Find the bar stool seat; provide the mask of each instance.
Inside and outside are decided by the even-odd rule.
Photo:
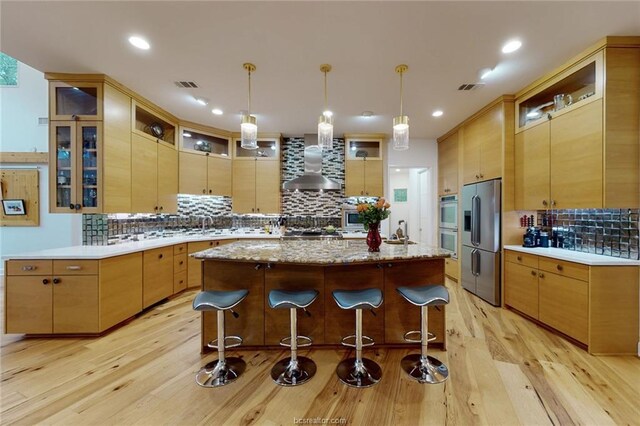
[[[359,290],[334,290],[332,294],[338,306],[342,309],[356,310],[356,326],[355,335],[349,336],[342,339],[342,344],[346,346],[355,347],[356,351],[356,357],[346,359],[339,363],[336,369],[336,373],[341,381],[346,385],[359,388],[372,386],[380,381],[382,373],[379,365],[372,360],[362,357],[362,347],[374,345],[373,339],[362,334],[362,309],[372,309],[380,307],[383,302],[383,295],[381,290],[376,288],[370,288]],[[355,339],[353,344],[345,342],[351,338]],[[363,339],[367,339],[368,343],[363,343]]]
[[[421,383],[428,383],[432,384],[444,382],[448,377],[449,374],[447,366],[439,360],[427,354],[428,342],[435,340],[435,336],[428,332],[428,306],[441,306],[449,303],[449,291],[442,285],[427,285],[418,287],[399,287],[396,289],[400,295],[412,304],[421,307],[421,330],[417,331],[408,331],[404,336],[406,341],[412,342],[421,343],[421,354],[411,354],[404,357],[401,362],[401,366],[405,372],[414,379]],[[409,337],[416,334],[420,337],[418,340]]]
[[[270,307],[274,309],[290,309],[290,336],[282,339],[280,344],[291,348],[291,355],[277,362],[272,369],[271,374],[272,379],[278,384],[282,386],[295,386],[300,385],[310,380],[316,373],[317,367],[314,361],[306,357],[298,356],[297,351],[298,347],[305,347],[311,345],[312,341],[310,337],[297,335],[297,309],[303,309],[310,315],[306,309],[309,306],[315,301],[319,293],[316,289],[294,291],[288,290],[275,289],[270,291],[268,299]],[[302,339],[305,343],[298,343],[298,339]]]
[[[239,336],[225,336],[225,311],[230,310],[237,319],[239,315],[232,310],[248,296],[248,290],[241,290],[223,291],[209,290],[198,293],[193,302],[193,309],[200,312],[217,311],[217,338],[206,345],[218,351],[218,359],[207,364],[196,374],[196,384],[205,387],[219,387],[235,381],[245,370],[246,364],[242,359],[234,357],[225,357],[225,349],[239,346],[243,339]]]

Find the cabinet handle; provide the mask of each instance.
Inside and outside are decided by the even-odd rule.
[[[551,205],[554,206],[556,205],[556,201],[555,200],[551,200]]]
[[[475,175],[476,179],[479,179],[479,175],[477,174]]]
[[[211,193],[212,195],[212,190],[211,189],[208,191],[210,195]]]
[[[206,189],[203,189],[202,192],[204,194],[206,194]]]
[[[53,278],[53,284],[57,284],[61,282],[62,281],[58,278]]]
[[[548,120],[552,120],[553,116],[552,117],[551,113],[547,113],[547,116]]]
[[[557,266],[557,270],[560,271],[564,270],[563,269],[563,266],[559,264]]]
[[[378,269],[382,269],[383,267],[383,265],[379,264],[376,265]]]
[[[78,121],[79,119],[78,115],[74,114],[72,116],[71,114],[71,119],[75,121]]]
[[[531,270],[531,275],[536,276],[537,273],[535,272],[537,271]]]
[[[80,267],[82,266],[73,265],[71,265],[66,267],[67,270],[71,270],[75,271],[83,269]]]
[[[261,209],[257,208],[257,212],[260,212],[260,210]]]
[[[161,259],[163,258],[163,254],[159,254],[158,258]]]
[[[163,210],[163,206],[160,206],[159,210],[162,211]]]
[[[259,270],[261,267],[261,265],[260,264],[256,264],[254,268],[255,270]]]
[[[522,257],[521,256],[517,256],[517,260],[520,261],[522,261]]]
[[[24,271],[33,271],[37,269],[37,267],[33,265],[26,265],[21,268],[23,272]]]
[[[75,208],[75,205],[74,204],[70,204],[69,208],[72,210],[76,209]]]
[[[369,195],[369,193],[367,192],[364,194]]]
[[[255,210],[254,208],[251,209],[253,213]]]
[[[544,274],[543,273],[539,273],[538,277],[539,275],[539,278],[544,278]]]
[[[485,176],[482,174],[480,174],[480,178],[483,178]]]
[[[81,210],[82,206],[79,204],[75,204],[75,209],[77,210]]]
[[[548,204],[546,200],[542,200],[542,204],[543,206],[547,206]]]
[[[364,195],[364,191],[361,191],[361,195]]]
[[[46,285],[49,283],[49,280],[47,279],[43,279],[42,282],[45,286]]]
[[[388,268],[392,268],[393,266],[393,264],[392,263],[388,263],[387,266]]]
[[[180,261],[179,264],[179,265],[183,265],[184,261]]]
[[[155,206],[154,209],[156,212],[158,210],[158,206]]]
[[[179,283],[182,284],[183,284],[183,280],[180,280]]]
[[[209,242],[209,245],[212,246],[214,245],[214,242]]]

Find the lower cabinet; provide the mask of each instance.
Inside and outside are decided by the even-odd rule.
[[[191,256],[194,253],[236,241],[236,239],[232,239],[228,240],[208,241],[189,242],[187,248],[188,257],[187,262],[187,285],[189,288],[202,286],[202,261]]]
[[[143,309],[172,295],[173,291],[174,276],[173,269],[174,265],[173,246],[144,251],[143,256]]]
[[[457,259],[449,258],[445,258],[445,275],[452,279],[456,280],[457,281],[459,277],[458,266],[458,261]]]
[[[185,244],[180,244],[173,247],[174,260],[173,261],[173,270],[174,274],[173,285],[173,293],[175,294],[186,289],[187,287],[187,243],[183,243]]]
[[[505,250],[504,304],[558,331],[587,346],[590,353],[599,354],[614,353],[618,354],[635,353],[639,329],[638,322],[628,320],[639,316],[638,289],[639,279],[637,266],[592,266],[540,256]]]

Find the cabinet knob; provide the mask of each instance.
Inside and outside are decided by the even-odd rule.
[[[204,194],[206,194],[206,189],[203,189],[202,192]]]
[[[383,267],[383,265],[379,264],[376,265],[378,269],[382,269]]]
[[[209,242],[209,245],[212,246],[214,245],[214,242]]]
[[[260,212],[260,209],[259,208],[255,209],[258,211],[256,212]]]
[[[546,200],[542,200],[542,204],[543,206],[547,206],[548,204]]]
[[[53,278],[53,284],[57,284],[61,282],[62,281],[58,278]]]
[[[158,206],[154,206],[154,210],[157,211],[158,210]]]
[[[364,195],[364,191],[361,191],[361,195]]]
[[[43,279],[42,282],[45,286],[46,285],[49,283],[49,280],[47,279]]]
[[[388,263],[387,266],[388,268],[392,268],[393,266],[393,264],[392,263]]]
[[[536,274],[537,274],[535,270],[531,270],[531,275],[536,276]]]
[[[521,256],[517,256],[517,260],[520,261],[522,261],[522,257]]]
[[[179,265],[183,265],[184,261],[180,261],[179,264]]]
[[[163,254],[159,254],[158,258],[161,259],[163,258]]]
[[[160,206],[159,209],[161,212],[163,210],[163,206]]]
[[[543,273],[539,273],[538,277],[539,275],[539,278],[544,278],[544,274]]]
[[[556,201],[554,200],[552,200],[550,201],[552,206],[555,206],[556,205]]]
[[[208,191],[210,195],[211,193],[212,195],[212,190],[211,189]]]
[[[69,207],[72,211],[73,210],[75,209],[75,205],[74,204],[70,204]]]
[[[556,266],[558,271],[562,271],[563,270],[563,266],[559,264]]]
[[[182,283],[185,281],[181,280],[179,282],[180,284],[184,284]]]
[[[75,204],[75,209],[77,210],[81,210],[82,206],[81,204]]]
[[[479,179],[479,175],[477,174],[475,175],[476,179]]]
[[[553,118],[551,114],[549,113],[547,113],[547,117],[549,121],[550,120]]]
[[[369,195],[369,193],[367,192],[364,194]]]
[[[254,268],[255,270],[259,270],[261,267],[261,265],[260,264],[256,264]]]

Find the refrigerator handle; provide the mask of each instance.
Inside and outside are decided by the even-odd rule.
[[[474,264],[475,262],[475,276],[479,276],[481,272],[480,269],[480,263],[481,265],[480,258],[480,251],[476,249],[474,255],[476,258]]]
[[[472,198],[472,224],[471,241],[473,245],[480,245],[480,199],[478,195],[474,195]]]
[[[471,260],[470,271],[473,276],[476,276],[475,271],[475,255],[476,249],[473,249],[470,254],[471,258]]]

